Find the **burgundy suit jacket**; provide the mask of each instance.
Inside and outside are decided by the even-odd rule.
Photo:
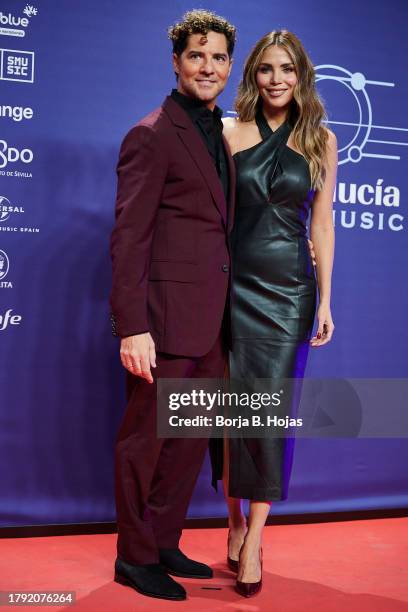
[[[235,175],[234,163],[226,144],[230,178],[229,203],[226,202],[221,182],[209,152],[188,115],[171,97],[167,97],[162,106],[143,119],[128,132],[121,145],[117,169],[118,181],[116,205],[116,221],[111,237],[111,252],[113,268],[113,282],[111,294],[111,316],[114,334],[123,337],[149,331],[155,342],[156,350],[177,355],[202,356],[212,348],[221,326],[229,289],[230,261],[229,236],[232,226],[234,209]]]

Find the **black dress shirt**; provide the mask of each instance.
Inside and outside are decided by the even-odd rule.
[[[222,137],[223,124],[221,120],[222,115],[222,111],[217,105],[212,112],[199,100],[186,96],[175,89],[171,91],[171,97],[186,111],[204,142],[214,162],[219,177],[221,181],[226,200],[228,203],[229,185],[229,178],[228,165]]]

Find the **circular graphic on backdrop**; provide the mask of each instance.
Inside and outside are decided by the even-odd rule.
[[[0,281],[5,280],[3,279],[7,276],[9,269],[9,259],[5,251],[1,250],[0,251]]]
[[[4,196],[0,196],[0,222],[4,222],[5,221],[10,217],[10,213],[6,210],[6,211],[1,210],[5,207],[10,207],[11,205],[10,201]]]
[[[335,129],[339,144],[338,152],[340,165],[350,162],[356,163],[360,161],[363,155],[363,149],[369,137],[372,125],[372,110],[371,103],[366,90],[366,78],[361,72],[352,73],[343,67],[327,64],[315,66],[316,80],[327,108],[341,109],[347,116],[338,118],[340,127]]]

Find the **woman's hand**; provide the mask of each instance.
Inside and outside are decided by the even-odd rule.
[[[313,242],[309,239],[308,238],[308,243],[311,260],[314,267],[316,266],[316,259]]]
[[[333,333],[335,327],[333,321],[329,304],[324,303],[320,303],[317,311],[318,327],[316,334],[310,341],[310,345],[314,347],[322,346],[330,341],[332,337]]]

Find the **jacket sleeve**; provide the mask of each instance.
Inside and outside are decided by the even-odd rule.
[[[148,278],[151,248],[156,216],[160,203],[167,173],[167,157],[165,147],[160,144],[158,135],[153,128],[145,125],[138,125],[129,131],[121,145],[117,170],[118,183],[115,210],[115,223],[111,236],[112,280],[112,289],[110,298],[113,335],[124,337],[144,332],[149,329],[147,314],[147,300]]]

